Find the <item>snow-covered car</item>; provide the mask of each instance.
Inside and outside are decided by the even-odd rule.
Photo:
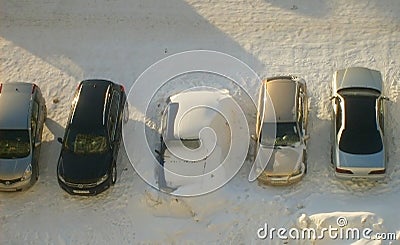
[[[40,89],[37,85],[30,83],[24,83],[16,82],[14,83],[8,83],[0,84],[0,180],[0,190],[5,191],[16,191],[28,188],[36,182],[39,176],[39,160],[42,138],[42,134],[47,113],[45,102]]]
[[[258,181],[266,184],[275,185],[286,185],[300,181],[307,170],[307,161],[306,142],[309,137],[307,133],[308,100],[307,93],[306,84],[304,80],[300,78],[292,76],[281,76],[269,78],[263,81],[260,89],[258,109],[257,114],[256,137],[257,141],[256,154],[257,154],[256,163],[259,168],[257,169]],[[276,138],[271,137],[271,131],[274,127],[276,131]],[[268,94],[272,104],[268,104]]]
[[[385,101],[388,98],[382,95],[382,87],[383,85],[381,73],[378,71],[360,67],[351,67],[349,68],[336,71],[333,76],[332,89],[332,108],[333,118],[331,134],[331,160],[335,170],[335,175],[340,178],[368,178],[379,179],[385,177],[386,167],[386,158],[384,134]]]
[[[162,115],[161,130],[161,149],[157,150],[159,163],[163,166],[163,170],[159,177],[159,186],[163,189],[175,189],[179,187],[204,183],[210,184],[216,176],[207,174],[216,169],[225,158],[229,152],[230,140],[230,129],[225,117],[220,112],[228,113],[232,102],[232,98],[226,90],[192,90],[183,92],[170,96],[167,100],[167,105]],[[205,178],[189,178],[192,176],[202,176]],[[203,130],[207,128],[212,129],[213,133],[209,130]],[[223,175],[223,171],[216,171],[219,173]]]

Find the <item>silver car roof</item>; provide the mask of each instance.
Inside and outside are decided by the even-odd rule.
[[[0,96],[0,129],[28,129],[28,120],[32,95],[33,84],[27,83],[4,83],[1,85]]]
[[[374,89],[382,93],[382,77],[379,71],[366,68],[362,67],[352,67],[348,68],[339,70],[334,73],[334,84],[336,92],[342,89],[349,88],[369,88]]]

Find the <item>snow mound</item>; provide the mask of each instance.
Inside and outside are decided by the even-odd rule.
[[[331,227],[336,228],[346,227],[353,228],[370,228],[376,231],[383,231],[383,219],[377,216],[376,214],[368,212],[333,212],[329,213],[321,213],[308,216],[306,214],[302,214],[297,220],[297,226],[302,229],[307,228],[312,228],[320,230],[323,228],[327,228]]]

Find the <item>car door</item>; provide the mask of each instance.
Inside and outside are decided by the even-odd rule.
[[[38,125],[38,134],[36,140],[36,142],[42,142],[42,136],[44,125],[45,120],[47,116],[47,112],[46,108],[45,101],[39,89],[37,89],[37,93],[35,99],[39,106]]]
[[[297,122],[301,136],[302,136],[305,134],[304,123],[304,97],[303,92],[300,85],[299,87],[298,85],[297,98]]]
[[[384,133],[385,127],[384,123],[385,107],[384,109],[385,105],[384,97],[380,97],[378,100],[378,104],[377,107],[378,111],[377,113],[379,125],[383,135]]]
[[[301,85],[301,89],[303,106],[303,114],[304,116],[303,123],[305,131],[306,135],[307,134],[308,122],[308,101],[307,88],[305,83]]]
[[[263,81],[260,86],[258,102],[257,108],[256,125],[256,131],[254,136],[252,136],[252,139],[255,140],[255,143],[253,155],[254,159],[258,156],[259,145],[261,141],[262,126],[264,118],[265,104],[265,97],[267,92],[266,90],[267,82]]]
[[[331,160],[333,164],[337,164],[336,153],[336,149],[339,147],[337,137],[338,139],[338,134],[342,124],[342,113],[341,100],[339,96],[333,98],[333,126],[331,136]]]
[[[40,115],[39,117],[40,112],[39,108],[40,108],[38,101],[34,99],[32,102],[31,114],[30,118],[31,128],[31,134],[32,156],[32,163],[33,171],[38,175],[39,170],[39,166],[38,164],[41,145],[40,143],[41,135],[41,130]]]
[[[298,85],[297,101],[298,105],[297,106],[297,116],[298,122],[297,120],[298,129],[303,145],[304,143],[303,154],[303,162],[305,165],[305,174],[307,171],[307,153],[306,148],[308,136],[307,133],[307,112],[308,114],[307,107],[307,97],[304,84],[300,82],[298,82],[299,87]]]
[[[258,107],[256,122],[256,138],[259,142],[260,141],[261,131],[261,129],[264,117],[265,109],[265,102],[267,82],[262,82],[259,93]]]
[[[113,159],[117,159],[119,149],[119,145],[121,136],[121,128],[119,125],[121,121],[120,120],[120,101],[121,97],[120,92],[114,89],[113,90],[111,96],[111,100],[109,110],[109,116],[108,120],[109,120],[108,126],[109,136],[112,148],[113,154]]]
[[[307,128],[308,106],[306,90],[305,84],[301,82],[299,82],[297,99],[298,107],[298,122],[301,134],[303,136],[307,135]]]

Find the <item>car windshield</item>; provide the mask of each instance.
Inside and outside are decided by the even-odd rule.
[[[280,146],[293,146],[300,141],[300,137],[295,122],[288,122],[282,123],[282,122],[276,124],[276,138],[271,140],[270,136],[273,134],[271,134],[271,128],[273,128],[273,123],[264,123],[262,127],[261,138],[261,145]]]
[[[383,149],[382,139],[377,127],[376,118],[376,96],[344,95],[345,109],[345,122],[344,129],[341,135],[339,143],[339,149],[342,151],[353,154],[371,154],[379,152]]]
[[[200,143],[201,144],[199,139],[181,139],[182,144],[186,147],[192,150],[196,149],[200,147]]]
[[[28,156],[30,153],[30,145],[29,134],[28,130],[0,130],[0,158],[5,159],[23,158]]]
[[[95,132],[87,133],[89,132],[79,130],[79,132],[75,130],[69,130],[66,138],[65,147],[71,151],[77,154],[93,154],[104,153],[108,148],[107,139],[104,133],[99,132]]]

